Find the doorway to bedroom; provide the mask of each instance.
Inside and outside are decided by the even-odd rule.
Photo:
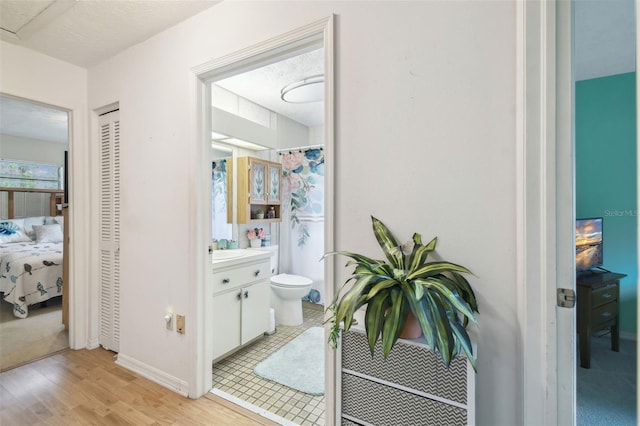
[[[65,167],[69,144],[69,114],[65,109],[3,94],[0,99],[0,371],[4,371],[69,348],[68,316],[63,299],[66,259],[63,206],[65,202]]]

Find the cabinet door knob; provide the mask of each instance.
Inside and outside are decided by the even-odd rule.
[[[608,293],[606,293],[601,296],[605,299],[608,299],[612,297],[612,295]]]
[[[241,292],[237,294],[237,299],[240,300],[242,299],[242,292]]]
[[[245,299],[248,298],[248,291],[245,291],[244,294]]]
[[[611,316],[612,314],[609,312],[605,312],[602,314],[603,315],[601,316],[606,318]]]
[[[230,283],[230,279],[229,278],[225,278],[222,280],[222,284],[228,284]]]
[[[255,271],[254,275],[257,277],[259,276],[261,271],[259,269]]]

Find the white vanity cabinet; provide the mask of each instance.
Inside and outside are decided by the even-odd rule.
[[[247,254],[239,258],[213,262],[213,301],[212,305],[213,335],[213,357],[214,361],[246,344],[256,338],[263,335],[269,328],[270,288],[270,258],[268,252],[246,250]]]

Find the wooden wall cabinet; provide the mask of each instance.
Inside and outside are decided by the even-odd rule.
[[[281,214],[282,194],[282,168],[281,164],[253,157],[238,157],[237,162],[237,189],[238,193],[237,202],[237,223],[241,224],[278,222],[282,220]],[[260,209],[265,216],[259,220],[258,215]],[[274,217],[268,217],[269,210],[273,211]]]

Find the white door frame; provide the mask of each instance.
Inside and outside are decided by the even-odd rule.
[[[516,162],[518,291],[519,354],[520,416],[523,425],[575,425],[575,313],[569,309],[556,307],[556,287],[575,288],[575,262],[573,257],[574,211],[573,127],[572,28],[572,3],[568,1],[525,1],[517,3],[517,51],[516,132],[517,154]]]
[[[197,264],[190,288],[192,311],[196,313],[196,331],[190,346],[193,352],[190,359],[196,360],[190,381],[189,396],[195,399],[212,389],[212,338],[210,330],[212,292],[206,289],[211,289],[210,257],[206,251],[210,241],[210,217],[206,217],[211,205],[210,194],[207,188],[210,177],[210,166],[209,157],[211,138],[211,120],[210,113],[211,95],[209,82],[214,77],[218,78],[237,69],[239,65],[273,56],[275,51],[279,54],[304,41],[315,37],[324,44],[325,96],[325,232],[325,251],[332,251],[334,247],[334,70],[333,62],[334,50],[334,17],[330,16],[258,44],[205,63],[193,68],[196,82],[198,129],[198,138],[192,149],[192,163],[200,168],[195,175],[201,177],[195,179],[191,201],[191,211],[196,213],[191,226],[192,243],[191,254]],[[336,386],[336,370],[335,353],[326,345],[325,370],[326,389],[325,418],[336,418],[335,398]],[[324,266],[326,300],[332,300],[334,296],[335,270],[333,261],[329,259]]]

